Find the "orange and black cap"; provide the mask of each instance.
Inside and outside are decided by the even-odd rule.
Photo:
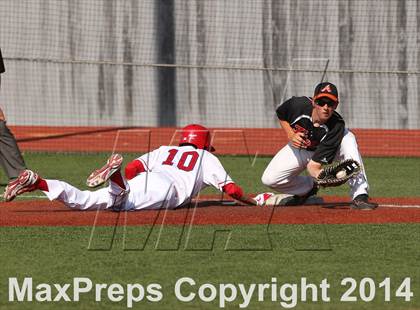
[[[337,87],[333,84],[329,82],[323,82],[319,84],[318,84],[315,89],[313,99],[315,101],[318,99],[323,98],[327,98],[331,100],[338,105],[339,101],[338,92]]]

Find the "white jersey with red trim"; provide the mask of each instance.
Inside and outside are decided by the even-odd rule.
[[[205,150],[195,148],[189,145],[187,146],[163,146],[138,158],[143,164],[147,171],[155,173],[160,173],[170,179],[178,195],[179,206],[190,198],[194,197],[205,187],[210,185],[220,190],[227,184],[233,183],[232,179],[227,173],[217,157]],[[149,187],[159,186],[159,184],[148,184]]]
[[[186,204],[205,187],[211,185],[220,190],[226,185],[233,182],[218,159],[210,152],[190,146],[163,146],[138,158],[142,163],[147,172],[139,174],[131,180],[124,180],[125,188],[120,187],[120,184],[114,183],[111,178],[108,187],[93,191],[83,191],[65,182],[57,180],[46,180],[49,190],[44,192],[50,200],[57,200],[61,201],[70,208],[82,210],[102,209],[129,210],[158,209],[163,208],[172,209]]]

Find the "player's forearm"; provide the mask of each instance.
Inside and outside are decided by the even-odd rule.
[[[293,147],[300,149],[301,148],[306,148],[309,144],[310,143],[306,138],[306,136],[304,132],[295,132],[288,122],[280,120],[280,123],[282,127],[286,132],[288,140],[291,142]]]
[[[322,167],[321,163],[316,162],[312,160],[310,160],[307,166],[307,170],[311,177],[312,176],[313,178],[317,178],[320,173],[322,169]]]
[[[293,137],[295,133],[291,126],[290,125],[287,121],[279,120],[281,126],[283,130],[285,130],[287,136],[290,141]]]
[[[236,200],[248,205],[254,205],[256,204],[255,200],[248,196],[244,195],[242,188],[234,183],[229,183],[222,188],[223,193],[224,192]]]

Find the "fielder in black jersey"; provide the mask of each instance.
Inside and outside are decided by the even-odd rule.
[[[22,171],[26,169],[26,166],[13,134],[11,132],[6,124],[6,119],[3,112],[0,107],[0,164],[3,168],[7,175],[9,179],[15,179]],[[1,74],[5,72],[5,68],[2,55],[0,49],[0,87],[1,85]]]
[[[303,147],[310,151],[314,151],[312,158],[314,161],[325,164],[332,162],[340,145],[344,135],[345,125],[344,121],[340,115],[334,111],[329,119],[323,124],[314,124],[312,117],[313,108],[312,103],[312,99],[307,97],[292,97],[277,108],[276,112],[279,120],[289,123],[294,132],[303,133],[302,138],[304,142]]]
[[[362,160],[354,134],[346,128],[343,118],[335,111],[339,103],[338,91],[335,85],[329,82],[317,84],[313,97],[292,97],[280,105],[276,110],[281,126],[286,131],[289,143],[278,152],[266,168],[262,177],[262,182],[267,186],[289,196],[280,204],[287,205],[295,205],[302,204],[311,196],[315,195],[318,189],[314,181],[321,171],[323,165],[339,159],[353,159],[359,162],[363,168]],[[377,205],[368,201],[368,186],[366,174],[363,169],[360,174],[349,180],[350,194],[353,200],[352,207],[358,209],[375,209]],[[299,175],[306,169],[310,176]]]

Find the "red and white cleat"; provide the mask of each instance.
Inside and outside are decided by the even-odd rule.
[[[10,182],[5,189],[3,196],[6,202],[12,201],[15,197],[23,193],[32,191],[36,189],[36,184],[39,179],[39,175],[31,170],[25,170],[19,174],[18,178]]]
[[[101,168],[92,172],[87,179],[86,183],[88,187],[96,187],[101,185],[105,183],[116,171],[120,170],[123,160],[123,156],[119,154],[114,154],[109,157],[109,158],[106,164]]]

